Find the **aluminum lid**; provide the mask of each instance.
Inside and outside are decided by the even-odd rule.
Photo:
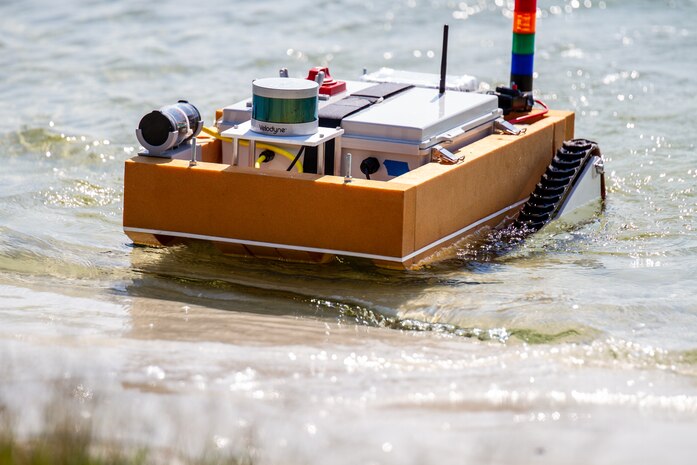
[[[253,81],[253,95],[269,98],[298,99],[317,97],[319,87],[316,82],[304,79],[290,78],[264,78]]]

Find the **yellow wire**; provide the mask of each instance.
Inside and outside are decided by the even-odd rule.
[[[270,150],[288,159],[292,162],[295,158],[294,155],[286,150],[276,146],[264,143],[257,143],[256,147],[262,150]],[[221,136],[219,132],[215,128],[203,127],[202,131],[215,138],[225,142],[232,142],[232,138],[225,137]],[[298,161],[295,166],[299,173],[303,173],[302,163]],[[241,146],[248,146],[250,142],[243,140],[239,140]],[[255,164],[255,168],[260,168],[260,160],[259,158]]]
[[[226,142],[232,142],[231,138],[221,136],[217,129],[203,126],[202,131],[203,132],[219,140]],[[244,145],[246,143],[247,146],[249,142],[244,141],[239,141]]]
[[[266,160],[266,155],[262,155],[256,160],[255,164],[255,168],[259,169],[261,168],[261,164]]]

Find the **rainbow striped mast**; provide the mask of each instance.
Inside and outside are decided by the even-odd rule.
[[[513,24],[512,58],[510,82],[511,80],[511,88],[517,89],[525,93],[532,92],[533,88],[533,73],[537,0],[515,0]]]

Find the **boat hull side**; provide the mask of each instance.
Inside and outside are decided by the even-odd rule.
[[[209,240],[226,253],[322,263],[336,254],[370,259],[381,265],[400,268],[411,268],[448,257],[446,249],[471,234],[509,221],[530,194],[563,140],[573,138],[573,113],[555,111],[528,127],[523,136],[492,135],[466,146],[458,152],[465,160],[457,165],[427,164],[388,182],[355,179],[347,183],[341,177],[289,172],[269,172],[217,163],[200,162],[191,167],[188,161],[137,157],[126,161],[123,223],[126,234],[138,245],[164,245],[162,238]]]

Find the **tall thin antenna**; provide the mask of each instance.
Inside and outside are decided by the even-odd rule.
[[[443,30],[443,40],[441,60],[440,80],[439,89],[439,94],[443,94],[445,91],[446,83],[447,61],[448,38],[449,26],[445,23]]]

